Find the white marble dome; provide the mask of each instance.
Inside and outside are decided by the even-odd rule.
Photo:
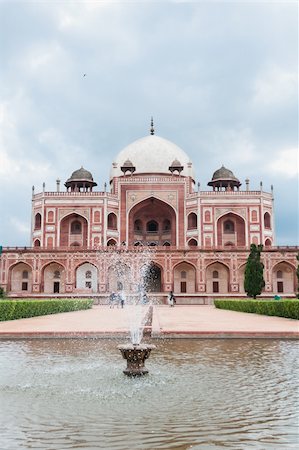
[[[194,181],[195,178],[193,165],[188,156],[180,147],[169,141],[156,135],[150,135],[137,140],[127,146],[118,153],[112,164],[112,168],[110,174],[110,178],[124,175],[121,168],[128,159],[136,169],[134,174],[154,173],[159,174],[170,174],[169,168],[175,160],[179,161],[182,167],[184,167],[181,173],[182,176],[191,176]]]

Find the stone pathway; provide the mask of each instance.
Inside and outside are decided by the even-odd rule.
[[[146,331],[151,334],[153,338],[167,337],[172,338],[285,338],[299,339],[299,321],[290,319],[257,315],[217,309],[212,306],[176,306],[172,309],[168,306],[154,306],[152,327],[147,327]],[[90,337],[99,338],[123,336],[129,336],[128,307],[111,309],[105,305],[95,306],[90,310],[71,312],[37,317],[4,322],[0,322],[0,339],[27,338],[63,338]]]

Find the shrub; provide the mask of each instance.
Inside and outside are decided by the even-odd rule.
[[[243,300],[231,299],[233,300],[215,300],[214,303],[217,308],[238,311],[242,312],[253,313],[272,316],[276,316],[295,319],[299,319],[299,300],[296,299],[292,300]]]
[[[92,299],[56,299],[54,300],[51,299],[47,300],[5,300],[0,302],[0,321],[5,321],[44,315],[88,309],[92,307],[93,301]]]
[[[5,293],[4,289],[0,286],[0,299],[5,298]]]

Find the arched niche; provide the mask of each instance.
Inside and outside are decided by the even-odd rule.
[[[273,288],[273,293],[281,296],[285,294],[294,294],[296,290],[296,278],[295,269],[292,265],[285,261],[281,261],[281,262],[275,265],[272,270]]]
[[[162,246],[165,241],[169,242],[172,246],[176,244],[176,217],[174,209],[168,204],[157,198],[151,197],[140,202],[131,209],[129,213],[129,245],[133,245],[137,241],[141,242],[145,245],[149,245],[154,243],[157,245]]]
[[[69,247],[73,245],[81,247],[87,247],[88,223],[86,219],[82,216],[76,213],[68,215],[61,220],[60,225],[60,247]]]
[[[182,293],[191,294],[195,293],[196,273],[194,266],[189,263],[182,262],[175,266],[174,271],[174,293]]]
[[[116,214],[111,212],[111,213],[108,214],[107,219],[107,228],[110,230],[117,230],[117,218]]]
[[[232,244],[237,247],[243,247],[246,245],[245,222],[243,218],[236,214],[232,213],[227,213],[219,218],[217,222],[217,234],[218,246],[225,246],[228,242]]]
[[[191,212],[188,216],[187,220],[187,224],[188,230],[195,229],[197,229],[197,214],[196,214],[193,212]]]
[[[42,276],[43,292],[47,294],[58,294],[65,293],[65,271],[64,267],[60,264],[56,262],[52,262],[44,267],[42,271]]]
[[[272,244],[272,243],[271,239],[267,238],[265,241],[265,247],[267,248],[271,248]]]
[[[132,280],[131,269],[126,263],[117,261],[109,266],[107,276],[107,288],[108,292],[118,292],[124,290],[126,292],[130,292],[132,288],[132,283],[136,280]]]
[[[114,239],[109,239],[107,242],[107,246],[116,246],[117,244],[116,240]]]
[[[79,266],[76,270],[76,289],[80,292],[90,292],[95,293],[99,290],[97,288],[98,278],[98,272],[97,268],[93,265],[87,262]]]
[[[198,243],[196,239],[193,238],[188,241],[188,246],[190,247],[194,247],[198,246]]]
[[[162,268],[157,264],[153,262],[143,268],[143,276],[144,280],[143,285],[145,291],[148,292],[161,292],[162,290]]]
[[[269,213],[270,212],[265,212],[264,217],[264,227],[267,229],[271,229],[271,217]]]
[[[210,294],[227,294],[229,291],[229,270],[227,266],[219,262],[216,262],[209,265],[206,269],[206,292]]]
[[[9,276],[10,280],[10,289],[9,289],[12,293],[16,293],[24,295],[32,293],[32,270],[30,266],[24,262],[20,262],[13,266],[10,270]]]
[[[42,218],[40,213],[38,213],[35,215],[34,228],[36,230],[40,230],[41,228],[41,220]]]

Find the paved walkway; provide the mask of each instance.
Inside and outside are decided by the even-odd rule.
[[[152,325],[145,329],[154,338],[168,337],[175,338],[260,338],[299,338],[299,321],[290,319],[229,311],[217,309],[212,306],[177,306],[173,308],[164,306],[154,306]],[[0,322],[0,339],[23,338],[95,337],[99,338],[121,336],[128,336],[130,311],[128,306],[123,309],[117,308],[111,309],[105,306],[95,306],[90,310],[71,312],[37,317],[4,322]]]

